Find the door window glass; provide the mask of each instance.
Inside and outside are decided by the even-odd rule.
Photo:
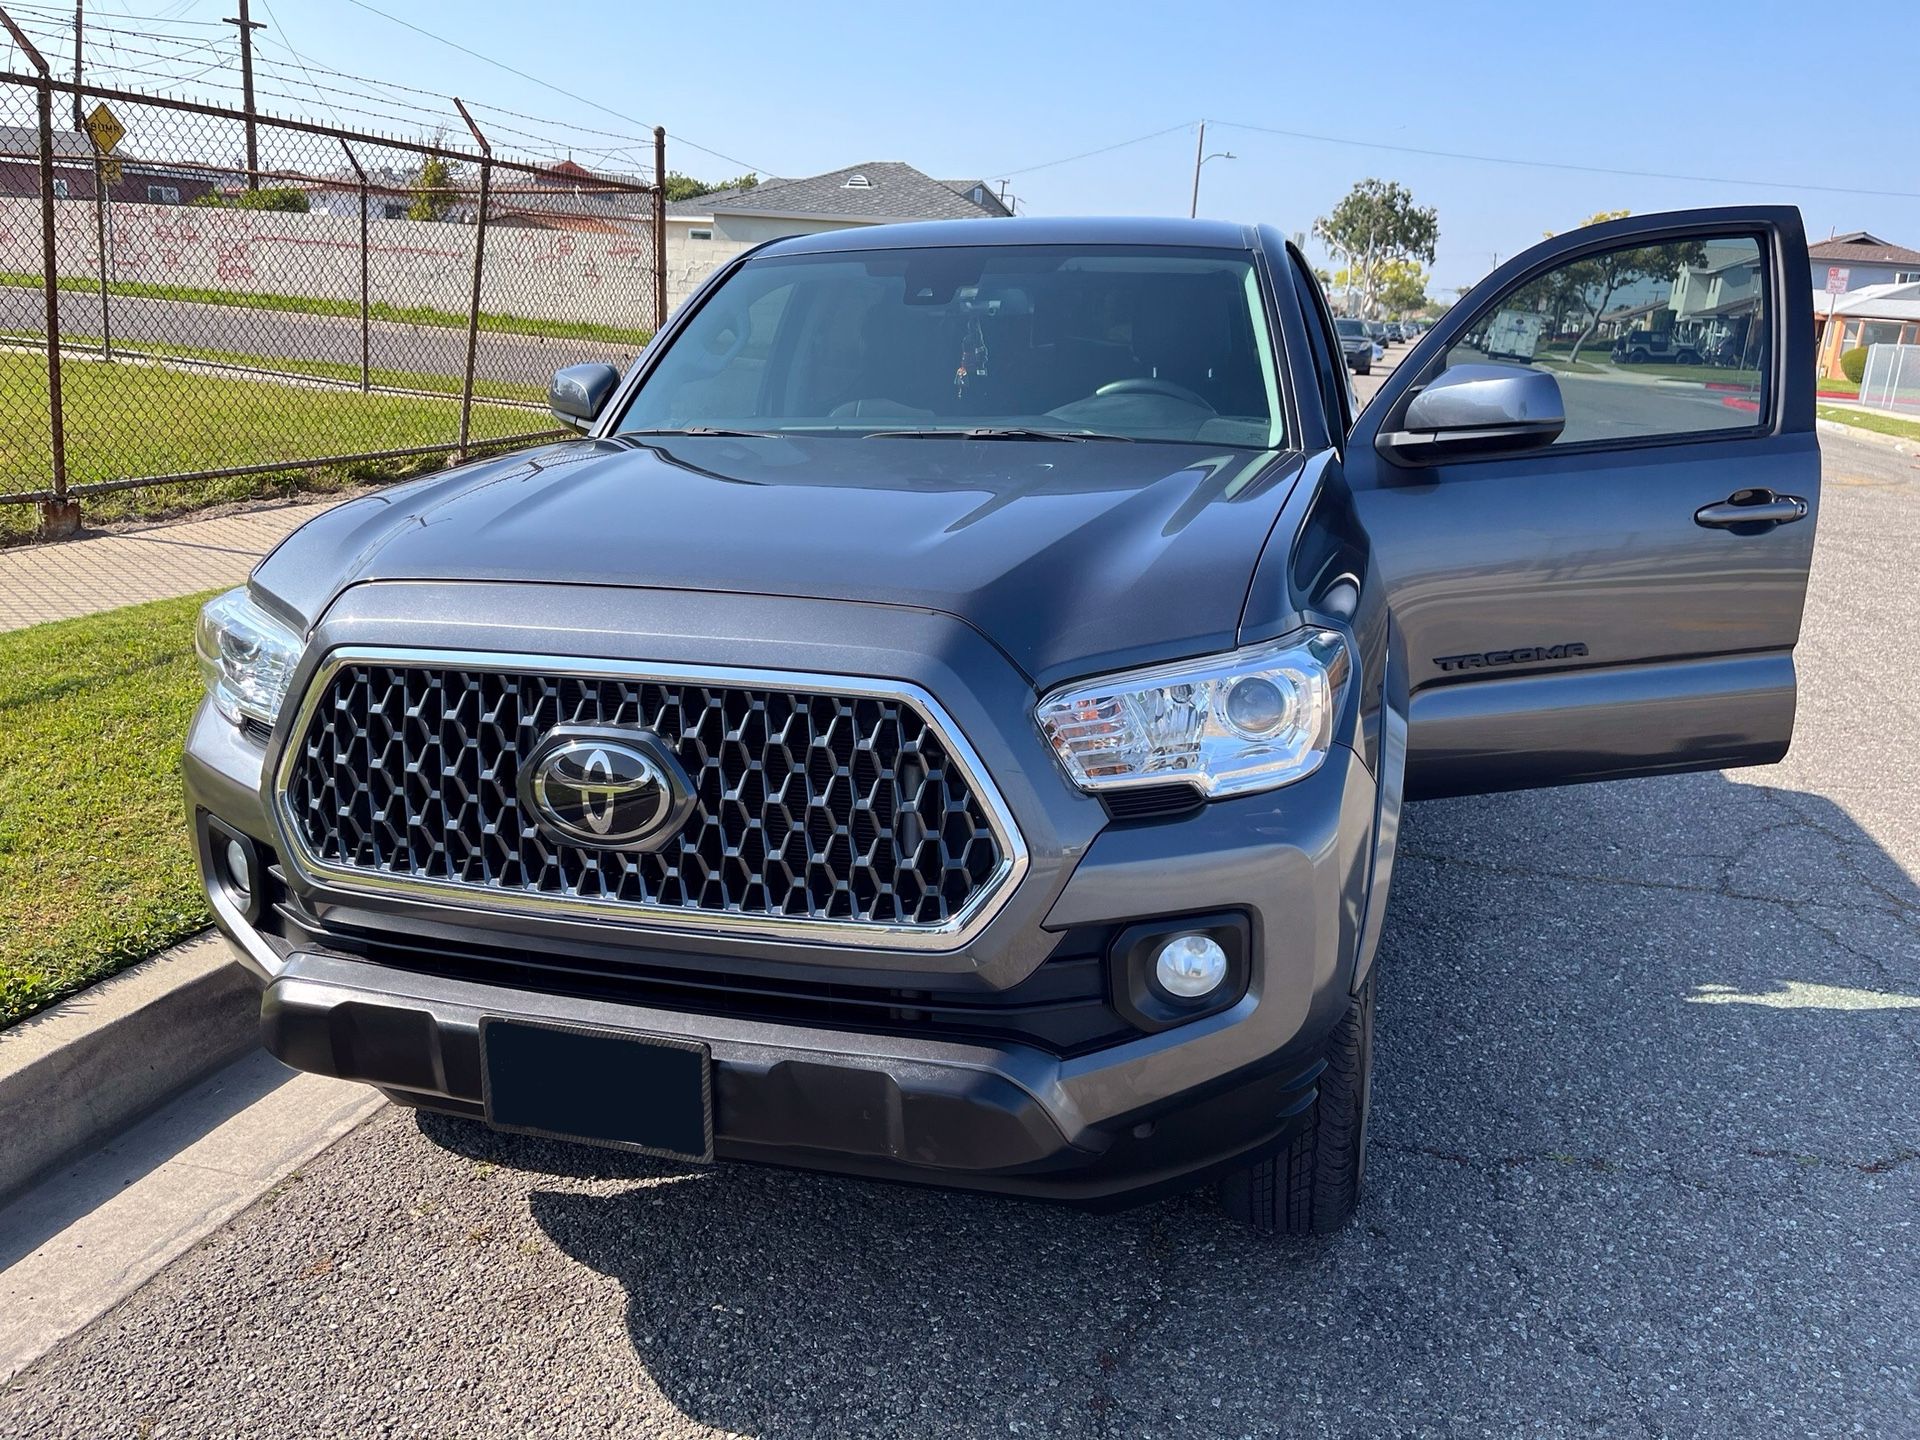
[[[1615,249],[1571,260],[1508,291],[1481,313],[1446,355],[1446,366],[1493,363],[1524,366],[1552,373],[1560,387],[1567,423],[1557,445],[1754,428],[1767,414],[1767,344],[1770,326],[1762,254],[1755,238],[1742,236],[1684,240]]]

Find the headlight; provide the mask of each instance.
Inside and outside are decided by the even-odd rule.
[[[235,724],[249,718],[272,726],[286,696],[303,645],[299,636],[252,601],[243,587],[218,596],[203,607],[197,625],[196,648],[203,677],[217,711]]]
[[[1043,698],[1036,712],[1038,723],[1075,783],[1088,792],[1178,779],[1211,798],[1250,793],[1293,783],[1317,770],[1331,743],[1334,711],[1348,668],[1347,648],[1335,632],[1311,630],[1281,641],[1224,655],[1121,674],[1065,688]]]

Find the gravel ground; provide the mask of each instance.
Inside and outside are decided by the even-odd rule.
[[[1427,804],[1411,815],[1383,960],[1370,1192],[1357,1225],[1330,1241],[1254,1243],[1198,1196],[1109,1216],[734,1166],[690,1172],[390,1110],[0,1393],[0,1436],[511,1435],[1917,1435],[1920,1431],[1920,766],[1920,677],[1910,659],[1920,613],[1909,556],[1920,511],[1920,466],[1885,448],[1827,439],[1828,498],[1802,668],[1803,712],[1794,756],[1766,770]]]

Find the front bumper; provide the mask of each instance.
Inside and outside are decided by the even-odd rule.
[[[874,608],[860,626],[833,625],[835,651],[785,642],[787,667],[899,676],[927,687],[954,715],[1004,793],[1033,850],[1030,871],[982,933],[954,951],[921,954],[639,932],[615,923],[488,914],[455,903],[348,893],[288,872],[277,910],[249,916],[210,882],[215,919],[265,985],[262,1028],[270,1050],[295,1067],[372,1083],[418,1105],[480,1115],[478,1031],[482,1016],[547,1020],[701,1040],[713,1051],[716,1156],[1098,1204],[1183,1185],[1277,1144],[1312,1101],[1323,1039],[1348,1006],[1368,898],[1377,798],[1373,778],[1354,750],[1339,743],[1313,777],[1274,793],[1215,803],[1178,817],[1118,823],[1068,785],[1029,727],[1005,734],[994,717],[1028,712],[1032,686],[956,621]],[[543,983],[536,968],[554,957],[696,977],[728,973],[871,994],[879,987],[933,987],[970,1005],[991,1007],[1046,970],[1065,936],[1117,935],[1136,923],[1222,911],[1245,917],[1250,955],[1246,988],[1228,1008],[1165,1029],[1124,1028],[1086,1046],[832,1022],[769,1021],[763,1014],[684,1009],[643,996]],[[280,845],[265,775],[282,733],[263,749],[203,707],[190,736],[184,767],[203,871],[214,875],[209,816],[270,848]],[[713,655],[725,636],[810,633],[809,601],[709,600],[729,611],[648,646],[750,663],[762,655]],[[415,598],[399,606],[377,586],[343,596],[313,646],[436,639]],[[509,591],[524,617],[529,587],[471,587],[459,598],[461,648],[513,649],[472,617],[490,592]],[[528,964],[483,975],[435,969],[424,956],[463,948],[518,952]],[[573,643],[629,648],[643,621],[637,613]],[[383,942],[376,950],[336,941],[369,934]],[[850,628],[872,654],[848,653]]]
[[[478,1022],[485,1016],[563,1021],[702,1041],[712,1052],[716,1157],[1081,1202],[1132,1201],[1185,1184],[1277,1142],[1312,1101],[1317,1061],[1226,1079],[1196,1095],[1167,1096],[1141,1104],[1131,1124],[1091,1126],[1072,1108],[1060,1064],[1037,1052],[739,1022],[403,973],[341,957],[295,952],[263,993],[262,1032],[269,1050],[295,1068],[376,1084],[407,1103],[481,1118]]]

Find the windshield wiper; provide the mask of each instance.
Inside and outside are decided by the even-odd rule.
[[[885,430],[868,432],[864,438],[950,439],[997,440],[1088,441],[1114,441],[1133,444],[1133,437],[1102,432],[1052,430],[1033,427],[976,427]]]
[[[720,427],[698,426],[681,427],[656,427],[617,432],[617,438],[701,436],[712,437],[759,438],[780,438],[777,432]]]

